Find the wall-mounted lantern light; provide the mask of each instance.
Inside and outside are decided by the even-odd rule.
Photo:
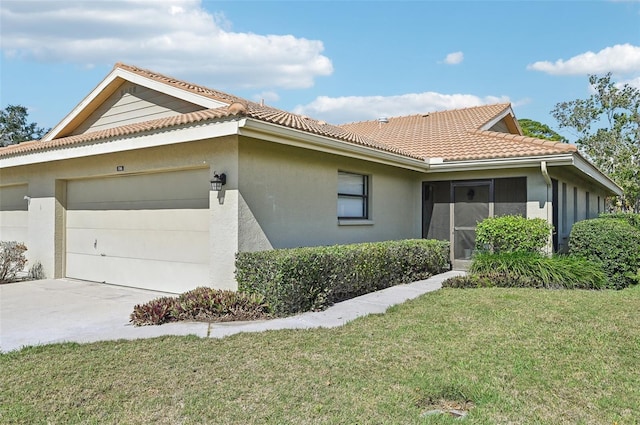
[[[226,174],[224,173],[218,174],[214,172],[214,174],[213,178],[210,183],[211,183],[211,190],[214,191],[220,191],[222,188],[226,183]]]

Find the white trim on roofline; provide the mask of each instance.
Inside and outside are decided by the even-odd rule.
[[[572,152],[562,154],[525,157],[508,158],[477,160],[447,161],[440,163],[431,163],[429,173],[449,172],[472,171],[534,167],[540,167],[541,161],[546,161],[547,167],[560,166],[572,166],[590,179],[618,196],[622,195],[622,190],[616,183],[590,163],[583,158],[577,153]]]
[[[576,153],[509,158],[450,161],[442,161],[438,158],[421,160],[394,153],[282,126],[250,118],[243,118],[239,120],[213,121],[166,128],[152,131],[57,147],[38,152],[29,152],[16,156],[0,157],[0,168],[19,166],[119,152],[174,144],[234,135],[239,135],[287,145],[379,163],[424,173],[458,172],[483,170],[539,167],[542,160],[547,162],[547,166],[572,166],[593,181],[615,194],[622,195],[622,189],[593,165]]]
[[[572,153],[567,154],[547,155],[534,156],[484,159],[451,161],[445,161],[441,163],[431,163],[430,172],[446,172],[469,171],[474,171],[496,169],[531,167],[539,167],[541,161],[546,161],[550,165],[572,165]]]
[[[106,89],[113,84],[119,84],[115,81],[120,79],[134,83],[148,88],[180,99],[206,108],[215,108],[227,105],[227,103],[214,100],[202,95],[185,90],[156,80],[150,79],[135,73],[119,68],[114,68],[85,98],[42,139],[44,141],[49,141],[54,139],[86,108]]]
[[[498,115],[493,118],[481,127],[480,128],[479,130],[488,130],[492,128],[492,127],[500,121],[507,116],[511,116],[517,124],[517,119],[516,121],[515,116],[511,106],[510,105],[507,109]],[[519,123],[518,125],[519,128]]]
[[[370,147],[315,134],[253,119],[243,119],[239,126],[239,135],[265,140],[272,142],[333,154],[380,163],[420,172],[427,172],[431,165],[426,161],[408,157],[403,155],[385,151]]]
[[[623,189],[619,186],[612,180],[606,175],[599,170],[592,164],[580,155],[576,154],[574,157],[574,161],[573,165],[579,170],[590,177],[595,181],[618,195],[619,196],[623,196]]]
[[[184,143],[233,135],[238,134],[238,120],[222,122],[213,122],[202,124],[166,128],[152,132],[121,136],[65,146],[56,147],[40,152],[30,152],[17,156],[0,158],[0,168],[10,167],[86,157],[153,147]]]

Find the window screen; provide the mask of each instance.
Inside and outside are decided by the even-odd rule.
[[[521,177],[517,178],[505,178],[495,179],[494,184],[494,188],[495,192],[494,197],[494,216],[513,215],[519,215],[526,218],[526,208],[527,196],[526,177]]]

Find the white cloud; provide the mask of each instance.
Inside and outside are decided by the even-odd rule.
[[[6,58],[28,58],[40,61],[75,63],[87,68],[102,63],[110,65],[119,61],[194,80],[216,87],[255,88],[304,88],[312,86],[316,77],[330,75],[333,71],[332,62],[323,54],[323,42],[287,35],[264,35],[230,31],[231,25],[221,13],[210,13],[203,8],[200,0],[178,0],[158,1],[136,0],[96,1],[38,1],[4,0],[0,5],[0,19],[2,23],[2,51]]]
[[[311,116],[317,119],[322,119],[334,124],[338,124],[375,119],[381,117],[388,117],[401,116],[451,109],[461,108],[496,103],[509,102],[509,98],[505,96],[492,96],[480,97],[468,94],[444,94],[433,92],[423,92],[392,96],[352,96],[331,98],[326,96],[320,96],[307,105],[300,105],[293,109],[295,113]]]
[[[276,102],[281,99],[277,92],[271,91],[264,91],[256,94],[252,97],[254,101],[259,102],[264,101],[268,103],[271,102]]]
[[[464,56],[463,52],[459,51],[457,52],[450,53],[444,58],[444,63],[451,65],[459,64],[460,63],[464,60]]]
[[[621,88],[626,84],[627,84],[632,87],[636,88],[640,90],[640,76],[637,77],[632,79],[619,81],[616,85],[616,87]]]
[[[555,62],[543,61],[536,62],[527,66],[527,69],[532,70],[540,71],[555,75],[571,75],[594,74],[600,74],[608,72],[617,73],[623,73],[640,72],[640,46],[634,46],[627,43],[605,48],[596,53],[590,51],[573,57],[565,61],[560,59]]]

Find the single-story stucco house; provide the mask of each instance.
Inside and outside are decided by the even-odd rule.
[[[111,73],[42,139],[0,149],[0,239],[26,242],[30,263],[41,262],[48,277],[64,277],[178,293],[201,285],[235,289],[234,262],[236,252],[423,237],[449,240],[452,245],[451,261],[454,267],[464,267],[472,254],[477,220],[506,213],[543,218],[554,225],[553,246],[562,251],[573,223],[602,212],[606,197],[622,193],[619,187],[590,163],[572,145],[524,137],[509,103],[340,125],[333,125],[125,64],[116,64]]]

